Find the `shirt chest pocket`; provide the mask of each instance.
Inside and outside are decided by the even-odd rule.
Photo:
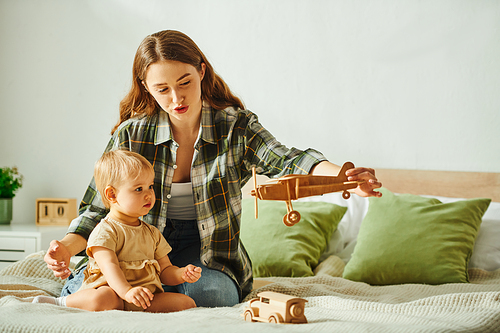
[[[208,199],[213,214],[227,213],[229,209],[229,194],[228,181],[226,176],[218,178],[211,179],[207,184],[207,189]]]

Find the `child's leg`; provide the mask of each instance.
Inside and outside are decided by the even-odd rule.
[[[154,298],[151,302],[151,306],[145,311],[150,312],[159,312],[163,313],[180,311],[196,307],[194,300],[190,297],[183,294],[177,293],[164,292],[160,293],[154,294]]]
[[[96,289],[84,289],[67,296],[66,301],[66,305],[70,307],[82,309],[90,311],[121,310],[123,310],[123,300],[108,286],[103,286]]]

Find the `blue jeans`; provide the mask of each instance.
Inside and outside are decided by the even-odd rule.
[[[226,274],[217,270],[210,269],[203,265],[200,260],[200,250],[201,246],[199,234],[196,221],[175,220],[167,219],[167,223],[163,233],[168,242],[171,246],[173,250],[169,253],[169,257],[173,265],[181,267],[191,264],[202,268],[201,278],[196,283],[185,283],[175,286],[164,286],[165,292],[177,292],[185,294],[192,297],[198,307],[211,307],[232,306],[239,303],[239,291],[235,282]],[[85,266],[75,274],[69,277],[60,296],[66,296],[77,291],[80,287],[83,281]]]

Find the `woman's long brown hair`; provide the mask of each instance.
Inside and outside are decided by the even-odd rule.
[[[193,66],[199,71],[201,71],[201,63],[206,64],[205,74],[201,84],[202,95],[202,99],[210,105],[214,110],[221,110],[230,106],[244,108],[244,106],[240,99],[233,94],[227,85],[219,75],[217,75],[203,53],[190,37],[178,31],[170,30],[164,30],[148,36],[143,40],[138,48],[134,59],[133,68],[133,75],[132,86],[130,90],[120,103],[120,119],[111,132],[114,133],[120,124],[133,116],[143,114],[152,115],[157,111],[159,107],[155,100],[145,89],[142,83],[145,79],[146,73],[148,66],[159,61],[168,60],[173,60],[182,62]]]

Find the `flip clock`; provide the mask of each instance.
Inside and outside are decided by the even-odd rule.
[[[77,217],[77,204],[76,199],[64,198],[38,198],[36,201],[36,224],[42,226],[46,226],[51,225],[55,226],[60,225],[69,225],[72,220]]]

